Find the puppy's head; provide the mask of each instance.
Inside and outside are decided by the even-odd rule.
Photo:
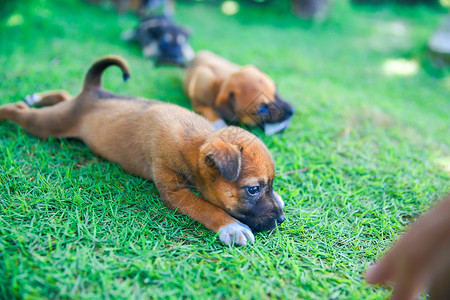
[[[156,58],[156,65],[163,65],[165,64],[181,66],[185,66],[187,62],[193,58],[194,53],[188,41],[190,34],[187,29],[174,23],[167,16],[156,16],[147,19],[141,22],[135,35],[139,41],[146,57],[152,57]]]
[[[176,25],[172,24],[173,25],[165,27],[161,35],[159,36],[158,41],[160,53],[156,60],[157,65],[165,64],[169,64],[181,66],[185,66],[187,62],[192,59],[193,55],[193,51],[188,41],[190,33],[185,29]]]
[[[275,84],[271,78],[253,66],[246,66],[234,73],[222,83],[216,102],[216,108],[223,118],[231,121],[238,120],[243,123],[251,126],[277,123],[287,120],[293,115],[294,111],[292,106],[278,95]]]
[[[230,215],[247,225],[255,232],[274,229],[277,224],[281,224],[285,219],[283,211],[284,203],[278,194],[273,191],[274,169],[274,161],[265,145],[254,135],[241,128],[230,126],[214,132],[200,148],[199,165],[202,181],[200,193],[211,202],[224,210]]]

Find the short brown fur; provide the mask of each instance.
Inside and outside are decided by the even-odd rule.
[[[278,122],[290,117],[293,113],[293,109],[291,105],[280,98],[277,92],[276,86],[272,79],[267,75],[254,66],[250,65],[242,67],[230,62],[223,58],[215,54],[208,51],[200,51],[195,57],[188,67],[186,73],[184,83],[184,89],[192,104],[195,111],[199,113],[212,122],[214,122],[224,119],[228,121],[239,121],[248,125],[256,125],[265,122]],[[262,116],[258,111],[262,104],[276,106],[274,112],[270,118]]]
[[[267,194],[258,201],[267,202],[265,211],[258,212],[258,219],[249,225],[255,230],[272,229],[274,221],[284,217],[280,197],[270,190],[274,175],[274,162],[265,145],[251,133],[236,127],[228,127],[214,132],[212,125],[202,117],[176,105],[146,99],[118,96],[100,88],[100,75],[110,65],[120,66],[125,77],[129,76],[126,62],[119,57],[110,56],[99,61],[92,66],[86,78],[83,90],[77,97],[71,98],[63,91],[48,92],[42,95],[40,103],[50,105],[40,108],[31,108],[21,101],[16,103],[0,106],[0,121],[6,119],[17,123],[30,133],[44,139],[50,136],[61,138],[73,137],[83,140],[94,153],[106,159],[117,163],[126,171],[154,182],[165,205],[200,222],[213,231],[218,232],[225,226],[238,222],[234,215],[245,221],[238,209],[243,208],[242,186],[246,181],[258,178],[271,185]],[[203,196],[198,196],[191,191],[192,186]]]

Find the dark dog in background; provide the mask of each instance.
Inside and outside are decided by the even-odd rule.
[[[190,34],[187,29],[176,24],[168,17],[164,15],[149,17],[141,21],[135,30],[127,31],[122,34],[122,39],[137,42],[141,45],[142,52],[145,57],[155,59],[155,63],[157,66],[165,64],[166,65],[174,65],[184,67],[194,56],[194,52],[188,41]]]
[[[173,20],[175,9],[175,5],[174,0],[111,0],[118,12],[134,11],[141,20],[135,29],[123,32],[121,36],[123,40],[138,42],[144,56],[155,60],[155,66],[166,65],[173,65],[183,67],[193,58],[194,52],[188,41],[190,34],[187,29],[177,24]],[[92,3],[99,3],[103,0],[86,0]]]

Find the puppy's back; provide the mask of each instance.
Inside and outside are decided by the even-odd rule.
[[[226,78],[232,73],[238,70],[240,66],[229,61],[209,51],[203,50],[204,51],[199,51],[189,65],[186,72],[186,76],[196,68],[201,66],[209,68],[218,78]]]
[[[184,89],[186,94],[193,103],[194,107],[200,105],[212,106],[215,101],[221,85],[231,74],[237,71],[240,67],[209,51],[199,51],[187,68],[184,80]]]
[[[175,105],[157,101],[117,99],[105,99],[96,103],[95,108],[84,115],[81,124],[80,132],[83,140],[94,153],[106,159],[117,163],[128,172],[147,179],[152,180],[151,170],[154,157],[160,155],[174,157],[184,141],[200,140],[214,130],[212,125],[204,118],[184,108]]]

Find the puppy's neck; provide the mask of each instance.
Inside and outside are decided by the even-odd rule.
[[[190,135],[181,140],[183,141],[182,146],[180,144],[181,155],[186,167],[186,170],[191,170],[191,172],[182,172],[184,177],[188,180],[190,184],[194,185],[196,188],[200,188],[204,184],[204,180],[201,175],[200,170],[199,162],[200,156],[200,152],[199,150],[205,142],[210,134],[203,132],[197,132]]]
[[[215,103],[220,90],[222,85],[224,81],[224,79],[216,78],[211,83],[211,91],[213,96],[212,103]]]

